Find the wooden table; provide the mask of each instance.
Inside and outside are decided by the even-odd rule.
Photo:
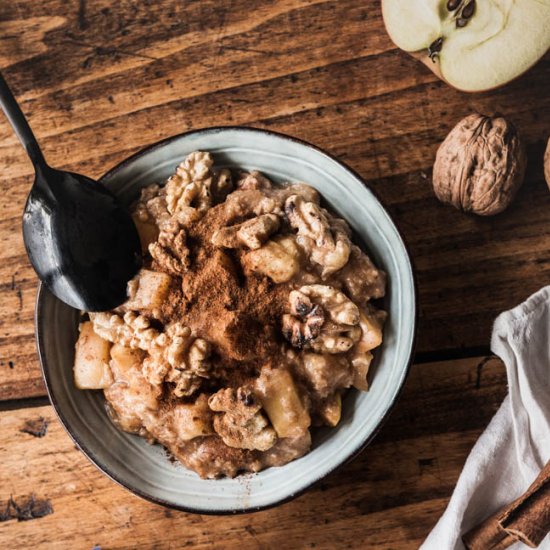
[[[189,129],[213,125],[240,124],[277,130],[311,141],[348,163],[370,182],[403,231],[416,266],[421,313],[417,358],[400,402],[373,444],[356,460],[338,470],[295,501],[255,514],[223,518],[177,513],[138,499],[103,476],[77,451],[48,404],[35,350],[32,321],[37,280],[25,256],[20,230],[20,217],[32,179],[31,167],[4,118],[0,119],[0,400],[0,547],[5,548],[176,548],[187,547],[244,548],[417,548],[444,510],[468,452],[507,392],[503,366],[488,350],[492,319],[501,311],[512,307],[550,280],[550,196],[542,175],[542,155],[550,124],[550,57],[512,84],[489,93],[468,95],[445,86],[420,64],[395,48],[384,31],[378,2],[351,0],[281,0],[121,1],[13,0],[0,2],[0,64],[53,165],[97,177],[130,154],[158,140]],[[527,142],[529,162],[525,184],[508,212],[489,220],[467,216],[439,203],[432,193],[430,171],[438,144],[461,117],[476,110],[510,116]],[[43,438],[27,423],[42,419],[49,424]],[[16,521],[13,505],[5,512],[10,497],[17,503],[21,517],[41,516],[28,521]]]

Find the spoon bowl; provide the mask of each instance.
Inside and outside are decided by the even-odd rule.
[[[101,184],[85,176],[46,167],[37,171],[35,182],[28,198],[23,216],[23,234],[26,250],[32,265],[40,278],[56,296],[72,307],[87,311],[99,311],[111,309],[125,301],[127,283],[135,274],[141,265],[140,241],[132,219],[114,196]]]
[[[23,217],[23,234],[25,245],[30,261],[38,276],[57,298],[75,308],[87,311],[100,311],[112,309],[125,301],[127,283],[137,272],[141,264],[141,247],[138,233],[130,214],[103,185],[85,176],[53,169],[46,162],[30,127],[6,82],[0,73],[0,104],[35,168],[36,177],[27,201]]]

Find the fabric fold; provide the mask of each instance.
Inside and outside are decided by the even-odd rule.
[[[503,360],[506,368],[509,392],[498,411],[476,443],[468,457],[446,511],[421,547],[424,550],[464,550],[461,535],[525,492],[550,458],[550,285],[540,290],[518,306],[498,316],[494,324],[490,350]],[[550,537],[546,536],[539,548],[550,550]],[[509,548],[515,549],[526,548],[518,542]]]

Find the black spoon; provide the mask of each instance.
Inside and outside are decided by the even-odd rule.
[[[31,263],[40,279],[59,299],[73,307],[87,311],[98,311],[112,309],[126,300],[126,283],[135,275],[141,264],[140,240],[131,216],[111,193],[102,184],[82,175],[56,170],[47,165],[37,142],[8,85],[0,73],[0,104],[35,168],[35,181],[28,197],[23,217],[23,235],[26,249]]]

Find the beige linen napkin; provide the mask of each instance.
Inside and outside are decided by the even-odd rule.
[[[535,479],[550,457],[550,285],[530,297],[522,304],[511,310],[501,314],[495,321],[491,344],[492,351],[502,359],[506,367],[509,393],[487,428],[476,443],[467,460],[446,510],[435,527],[421,547],[422,550],[464,550],[461,536],[481,521],[521,495]],[[546,536],[539,548],[550,550],[550,537]],[[528,548],[520,542],[509,548],[515,549]]]

